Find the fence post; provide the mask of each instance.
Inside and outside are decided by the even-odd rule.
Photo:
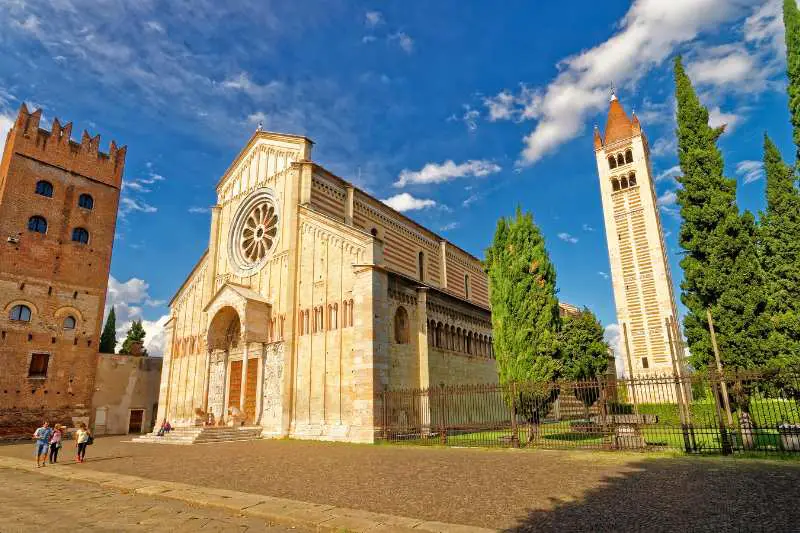
[[[439,391],[440,401],[439,400],[440,408],[440,442],[443,446],[447,444],[447,432],[446,411],[445,388],[444,383],[440,383]]]
[[[382,430],[383,435],[383,439],[388,441],[388,426],[387,391],[384,386],[382,393],[382,404],[383,432]]]
[[[720,383],[727,421],[729,427],[733,427],[733,421],[730,406],[726,383],[724,379],[723,369],[719,351],[712,317],[710,308],[707,308],[707,317],[712,345],[716,361],[717,371],[719,373]]]
[[[512,381],[511,386],[511,433],[512,431],[511,440],[511,444],[513,448],[519,448],[519,438],[517,422],[517,417],[516,402],[517,398],[516,387],[516,383]]]
[[[689,436],[687,421],[687,412],[689,408],[683,393],[684,391],[679,379],[673,334],[670,318],[665,318],[665,323],[667,330],[675,389],[676,403],[678,407],[684,442],[685,451],[690,454],[693,450],[692,443]]]

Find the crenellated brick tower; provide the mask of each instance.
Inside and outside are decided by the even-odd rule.
[[[80,143],[71,140],[72,123],[63,125],[55,118],[50,131],[40,128],[41,109],[30,113],[24,103],[6,140],[0,170],[0,438],[28,433],[44,418],[71,426],[78,421],[88,421],[97,361],[97,352],[106,294],[126,150],[112,142],[108,153],[99,152],[100,136],[91,137],[85,130]]]

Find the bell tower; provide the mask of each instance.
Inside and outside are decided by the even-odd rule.
[[[618,320],[629,357],[625,357],[626,375],[632,377],[671,374],[673,369],[668,330],[666,319],[673,323],[677,318],[673,287],[664,241],[651,168],[648,142],[636,115],[629,117],[613,90],[604,133],[595,127],[594,141],[609,254],[611,276]],[[678,370],[683,367],[683,352],[676,348]]]

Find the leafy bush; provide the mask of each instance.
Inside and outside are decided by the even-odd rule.
[[[795,401],[783,399],[753,398],[750,403],[750,413],[754,424],[760,428],[774,428],[779,424],[786,422],[792,424],[800,423],[800,407]]]

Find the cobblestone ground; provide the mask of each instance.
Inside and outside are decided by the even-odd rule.
[[[289,528],[271,526],[262,520],[243,517],[211,509],[197,508],[178,502],[143,496],[128,495],[85,483],[71,483],[67,481],[18,470],[2,469],[0,473],[0,507],[2,514],[0,521],[0,532],[7,533],[54,530],[75,531],[140,531],[166,532],[170,531],[193,532],[233,531],[246,532],[278,532],[297,531]]]
[[[437,521],[525,531],[628,530],[668,531],[685,530],[797,530],[800,514],[797,496],[800,483],[800,462],[664,456],[594,452],[459,449],[358,445],[283,440],[180,446],[129,443],[123,437],[98,438],[89,451],[87,464],[62,466],[66,468],[87,468],[267,495]],[[0,454],[32,459],[32,443],[19,446],[0,446]],[[71,452],[69,442],[63,451]]]

